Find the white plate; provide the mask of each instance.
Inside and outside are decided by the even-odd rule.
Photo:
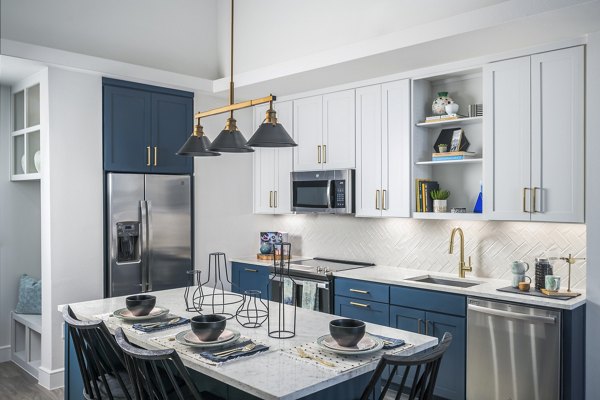
[[[141,321],[153,319],[161,317],[169,313],[169,309],[158,306],[155,306],[153,310],[147,315],[143,316],[135,316],[126,308],[124,308],[114,311],[113,315],[118,318],[127,321]]]
[[[180,332],[176,335],[175,340],[179,343],[187,346],[201,348],[209,348],[218,347],[233,343],[239,339],[240,335],[239,331],[232,330],[225,330],[219,338],[215,341],[207,342],[203,342],[197,339],[197,337],[193,334],[191,330],[187,330]],[[197,340],[193,342],[192,336]],[[223,336],[229,333],[226,337]]]
[[[338,354],[351,355],[362,355],[372,353],[382,349],[385,343],[381,339],[366,334],[357,345],[356,347],[343,347],[337,344],[331,335],[323,335],[317,339],[317,343],[324,349]]]

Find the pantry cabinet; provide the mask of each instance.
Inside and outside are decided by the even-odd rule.
[[[291,212],[291,202],[290,197],[291,187],[290,178],[293,162],[293,148],[257,148],[253,154],[254,172],[254,213],[261,214],[285,214]],[[282,124],[291,136],[293,127],[292,122],[292,101],[273,104],[277,114],[278,122]],[[264,120],[268,105],[262,105],[254,108],[254,132]]]
[[[484,203],[488,218],[494,220],[510,220],[564,222],[584,222],[584,56],[582,47],[574,47],[490,64],[484,68],[484,103],[486,107],[486,121],[484,125],[484,151],[487,156],[484,161]]]
[[[294,150],[294,171],[306,171],[326,169],[343,169],[355,167],[355,91],[353,89],[324,95],[293,100],[294,130],[294,139],[298,145]]]
[[[372,217],[410,217],[410,91],[408,79],[388,83],[360,88],[356,90],[356,215]]]

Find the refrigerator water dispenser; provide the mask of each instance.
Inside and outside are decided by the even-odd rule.
[[[122,222],[117,222],[117,262],[120,263],[140,261],[140,245],[139,241],[140,237],[140,223],[136,221],[126,221]]]

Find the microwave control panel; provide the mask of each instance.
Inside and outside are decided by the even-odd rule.
[[[334,208],[345,208],[346,206],[346,189],[345,180],[335,180],[334,183],[335,192],[334,197],[335,195],[334,204],[335,204]]]

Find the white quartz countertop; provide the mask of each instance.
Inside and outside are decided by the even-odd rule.
[[[242,335],[264,343],[270,347],[269,351],[228,361],[216,366],[211,365],[189,358],[182,358],[187,367],[263,399],[297,399],[320,391],[376,369],[376,361],[371,362],[344,372],[337,372],[321,366],[314,365],[306,361],[285,356],[283,350],[315,341],[320,336],[328,333],[329,321],[340,317],[314,311],[298,308],[297,315],[296,337],[289,339],[281,340],[270,338],[267,333],[267,323],[256,329],[244,328],[234,319],[228,320],[227,326],[239,331]],[[437,338],[373,324],[367,323],[367,332],[402,339],[413,345],[400,354],[407,355],[435,346],[438,342]],[[97,319],[98,315],[110,313],[125,306],[125,296],[70,304],[77,317],[84,320]],[[152,292],[157,298],[157,305],[167,307],[173,314],[190,318],[198,314],[185,312],[184,288],[162,291]],[[146,334],[134,333],[127,329],[124,330],[131,342],[141,347],[150,349],[161,348],[150,338],[170,335],[183,328],[177,327],[169,330]],[[119,326],[127,326],[131,324],[111,317],[106,324],[112,332]],[[226,312],[234,313],[240,304],[225,307]]]
[[[335,277],[352,279],[438,291],[495,300],[508,301],[533,306],[537,306],[571,310],[585,304],[586,300],[585,290],[575,290],[583,294],[570,300],[560,300],[549,297],[541,297],[515,293],[501,292],[496,289],[511,286],[511,281],[477,277],[468,273],[464,281],[481,282],[480,284],[466,288],[414,281],[409,279],[428,275],[445,278],[458,279],[458,275],[438,272],[387,266],[375,266],[352,269],[333,273]],[[272,261],[261,261],[250,257],[232,259],[231,261],[267,266],[272,265]],[[291,263],[298,260],[306,259],[310,257],[293,257]],[[566,279],[562,284],[566,287]]]

